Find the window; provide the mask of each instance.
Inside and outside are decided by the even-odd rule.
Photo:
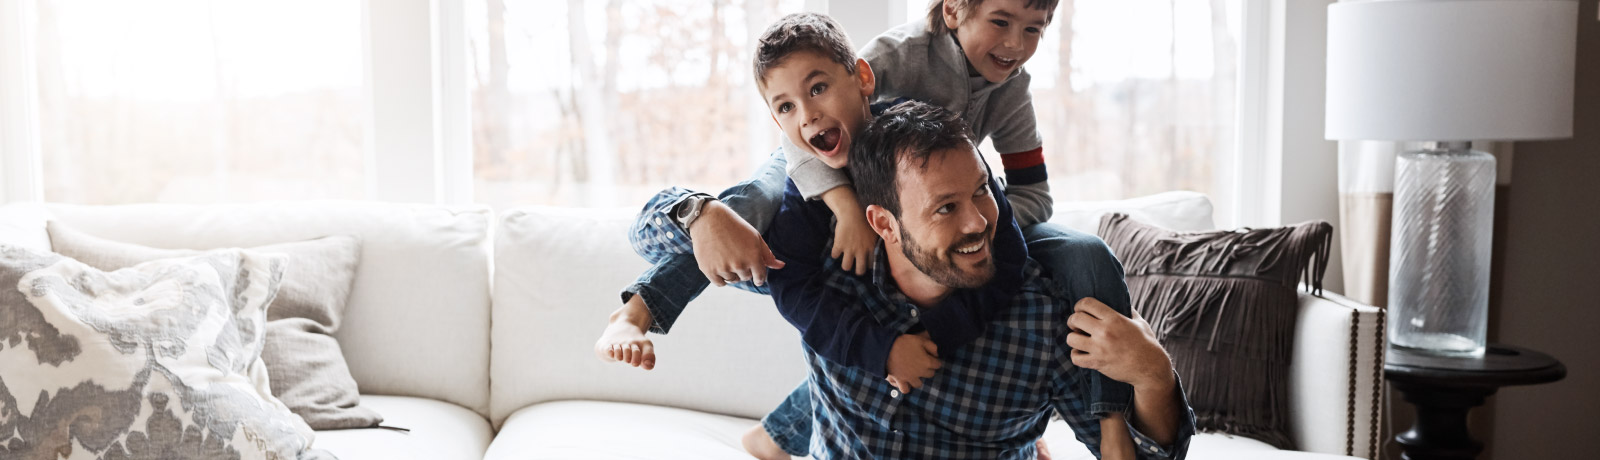
[[[363,198],[367,102],[363,84],[360,0],[304,0],[265,2],[230,2],[199,0],[127,1],[114,0],[39,0],[35,42],[44,197],[48,201],[93,204],[145,202],[203,202],[327,198]]]
[[[524,204],[576,206],[638,206],[663,187],[677,184],[703,190],[719,190],[745,178],[777,145],[777,132],[754,86],[749,69],[754,39],[766,26],[784,14],[803,10],[801,0],[628,0],[624,1],[474,0],[466,8],[470,72],[475,200],[499,208]]]
[[[1121,199],[1173,190],[1194,190],[1215,198],[1228,192],[1214,172],[1230,166],[1235,154],[1236,91],[1241,17],[1240,0],[1183,1],[1169,0],[1061,0],[1034,56],[1025,66],[1032,76],[1031,88],[1051,178],[1052,193],[1057,201]],[[909,18],[926,18],[929,3],[923,0],[905,0]],[[982,149],[993,165],[1000,161],[987,143]],[[1219,207],[1218,222],[1230,222],[1226,207]]]

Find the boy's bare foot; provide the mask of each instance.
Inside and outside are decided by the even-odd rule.
[[[780,447],[769,435],[763,425],[759,423],[747,430],[741,438],[741,442],[746,451],[754,457],[761,460],[790,460],[791,456]]]
[[[618,361],[636,367],[641,367],[645,370],[653,369],[656,359],[652,341],[646,337],[651,319],[641,297],[635,295],[619,309],[612,313],[607,327],[595,345],[595,353],[601,360],[609,362]]]
[[[1039,460],[1052,460],[1047,444],[1043,438],[1036,441],[1036,451],[1037,453],[1036,458]]]

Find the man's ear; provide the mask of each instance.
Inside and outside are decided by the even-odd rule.
[[[858,58],[856,65],[856,72],[860,87],[861,95],[870,102],[875,91],[875,75],[869,63],[865,59]]]
[[[945,26],[952,31],[958,28],[960,23],[958,14],[960,13],[954,4],[951,0],[944,0],[943,2],[942,9]]]
[[[899,232],[897,228],[898,222],[888,210],[878,205],[869,205],[866,210],[867,220],[868,224],[880,237],[886,244],[895,244],[899,243]]]

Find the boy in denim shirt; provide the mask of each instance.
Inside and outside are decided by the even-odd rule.
[[[1035,256],[1056,271],[1074,269],[1070,251],[1084,244],[1102,244],[1096,238],[1049,224],[1050,202],[1027,86],[1028,76],[1020,67],[1033,52],[1054,2],[990,0],[938,2],[930,7],[929,25],[909,24],[889,31],[864,49],[865,60],[856,60],[842,31],[824,16],[800,14],[783,18],[764,34],[757,51],[756,78],[773,116],[785,133],[783,147],[753,178],[725,191],[719,200],[677,188],[665,191],[647,206],[633,234],[636,248],[656,265],[623,293],[625,305],[613,314],[610,326],[595,347],[598,355],[648,369],[654,366],[654,352],[644,332],[666,333],[685,305],[711,282],[764,292],[765,269],[785,265],[772,257],[761,237],[782,199],[785,164],[802,195],[824,201],[837,218],[832,254],[842,268],[864,274],[868,251],[876,243],[842,168],[846,165],[852,136],[871,116],[866,102],[873,94],[916,97],[961,110],[978,139],[991,136],[999,150],[1021,150],[1002,156],[1011,182],[1004,193],[1017,204],[1016,216]],[[937,349],[954,349],[976,338],[974,334],[942,328],[949,318],[985,318],[993,313],[982,308],[1010,295],[1001,287],[951,300],[949,308],[932,309],[923,322],[926,334],[897,334],[841,307],[852,299],[809,299],[816,309],[799,327],[807,344],[829,359],[881,375],[904,392],[917,387],[938,368]],[[810,429],[808,394],[803,386],[746,437],[746,447],[759,456],[769,456],[774,441],[790,454],[803,455]],[[1087,383],[1096,415],[1121,417],[1131,396],[1126,385],[1098,376]],[[1004,255],[1006,246],[997,240],[995,252]]]

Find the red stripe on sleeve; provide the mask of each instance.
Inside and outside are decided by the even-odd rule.
[[[1004,169],[1009,170],[1023,169],[1043,164],[1044,158],[1042,154],[1043,148],[1041,147],[1026,151],[1016,153],[1002,154],[1001,157]]]

